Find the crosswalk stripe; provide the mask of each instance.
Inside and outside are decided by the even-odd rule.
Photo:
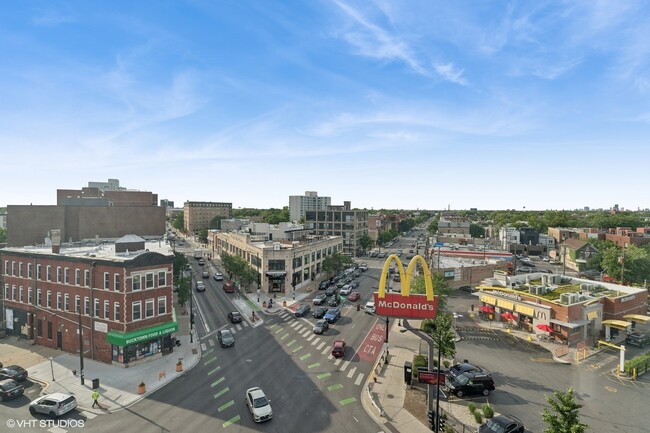
[[[300,326],[300,323],[296,321],[297,322],[293,322],[290,326],[297,329],[298,326]]]
[[[313,334],[312,332],[311,337],[310,335],[307,339],[307,341],[310,341],[316,337],[316,334]]]
[[[364,375],[363,373],[359,373],[359,374],[356,380],[355,381],[355,385],[357,385],[357,386],[361,384],[362,378],[363,380]]]
[[[242,322],[242,323],[244,327],[248,327],[249,326],[248,322]]]
[[[318,344],[318,343],[320,340],[320,338],[317,338],[313,340],[311,344],[314,345]]]
[[[87,419],[92,419],[96,417],[97,415],[91,412],[83,411],[82,412]]]
[[[352,377],[356,371],[357,367],[353,367],[352,370],[351,368],[347,375],[347,378],[352,378]]]
[[[316,350],[321,350],[322,348],[325,344],[325,343],[323,340],[316,348]]]
[[[284,318],[289,317],[289,315],[285,312],[281,313],[280,316]]]
[[[242,330],[242,326],[239,324],[237,324],[236,327],[238,331],[241,331]]]
[[[342,366],[339,370],[341,371],[345,371],[349,365],[350,363],[349,359],[348,361],[345,361]]]
[[[210,346],[214,346],[215,344],[213,340],[211,339],[209,340],[208,341],[210,345]]]
[[[298,332],[302,332],[302,331],[304,328],[305,327],[301,324],[300,324],[294,329]],[[294,322],[297,323],[299,322]]]
[[[207,345],[205,343],[201,343],[201,347],[202,351],[208,350],[207,349]]]
[[[342,362],[342,358],[337,358],[334,363],[336,365],[338,365]]]
[[[322,351],[322,355],[328,354],[326,353],[330,350],[329,347],[327,347]]]
[[[230,329],[231,333],[235,334],[238,332],[233,328],[231,327]]]

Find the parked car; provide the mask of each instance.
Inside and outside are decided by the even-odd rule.
[[[448,376],[455,377],[463,373],[470,372],[483,372],[490,375],[489,371],[485,370],[482,368],[469,363],[460,363],[454,365],[450,367],[448,371]]]
[[[313,302],[314,305],[322,305],[327,299],[327,295],[323,293],[321,293],[314,297]]]
[[[353,292],[348,295],[348,301],[353,302],[357,302],[360,298],[360,293],[358,292]]]
[[[447,389],[458,397],[471,394],[481,394],[486,396],[495,389],[494,381],[490,375],[483,372],[466,372],[454,377],[450,375],[446,385]]]
[[[626,344],[642,348],[650,344],[650,336],[644,334],[636,333],[631,333],[625,340]]]
[[[337,292],[337,288],[335,285],[331,285],[325,292],[326,296],[331,296],[336,294]]]
[[[266,396],[262,389],[258,387],[248,388],[246,392],[246,404],[253,418],[256,423],[267,421],[273,417],[273,412],[270,403],[271,402]]]
[[[324,317],[324,316],[328,310],[327,307],[321,306],[320,306],[316,308],[315,309],[312,314],[314,318],[315,318],[319,319]]]
[[[479,427],[479,433],[525,433],[525,428],[521,420],[511,415],[499,415],[492,418],[487,419],[486,423]]]
[[[352,281],[354,282],[350,283],[350,287],[353,289],[358,288],[360,284],[358,281]]]
[[[384,258],[386,257],[386,253],[382,252],[377,254],[377,258]]]
[[[206,290],[206,286],[205,285],[202,281],[198,281],[195,288],[197,292],[201,292]]]
[[[0,369],[0,379],[10,379],[21,382],[26,380],[28,376],[28,372],[23,368],[17,365],[11,365]]]
[[[237,323],[242,322],[242,316],[240,312],[238,311],[228,312],[228,319],[229,319],[231,323]]]
[[[222,273],[220,272],[215,272],[213,276],[214,280],[217,281],[222,281],[224,278]]]
[[[313,331],[315,334],[322,334],[328,330],[329,328],[329,324],[326,320],[322,319],[316,322],[314,326]]]
[[[340,291],[340,295],[346,296],[350,294],[352,292],[352,288],[350,284],[347,284],[342,287]]]
[[[220,344],[222,348],[234,346],[235,342],[234,336],[233,336],[232,332],[228,329],[222,329],[224,330],[219,330],[217,333],[217,337]]]
[[[62,393],[51,393],[37,398],[31,402],[29,408],[30,414],[34,415],[38,413],[46,414],[52,418],[55,418],[65,414],[73,410],[77,407],[77,402],[75,397],[71,395]]]
[[[465,285],[466,286],[462,286],[457,290],[463,291],[469,293],[473,293],[477,291],[473,286]]]
[[[307,304],[300,304],[298,308],[296,309],[295,313],[295,317],[304,317],[310,310],[310,306]]]
[[[532,272],[532,268],[527,266],[523,266],[525,267],[518,267],[516,270],[516,272],[521,273],[530,273]]]
[[[374,314],[376,311],[376,307],[374,302],[372,301],[368,301],[370,302],[367,302],[364,308],[364,312]]]
[[[339,319],[341,315],[340,310],[339,308],[330,308],[323,317],[329,324],[334,323]]]
[[[235,291],[235,283],[231,281],[229,281],[223,284],[223,290],[227,293],[234,293]]]
[[[328,301],[328,306],[332,307],[336,307],[341,304],[339,303],[341,302],[339,296],[337,295],[330,297]]]
[[[0,401],[4,401],[21,396],[24,392],[24,386],[12,379],[5,379],[0,381]]]
[[[341,340],[338,340],[333,343],[332,350],[332,356],[336,358],[345,356],[346,345],[345,341]]]

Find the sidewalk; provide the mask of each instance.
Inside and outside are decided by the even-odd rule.
[[[189,326],[189,318],[179,315],[179,331],[176,338],[181,342],[181,347],[175,347],[173,353],[141,364],[124,368],[84,358],[85,385],[81,385],[79,373],[79,356],[49,349],[52,353],[52,361],[41,356],[41,361],[28,368],[30,379],[44,384],[43,393],[48,394],[59,392],[75,395],[79,409],[96,415],[110,413],[129,407],[186,372],[196,365],[200,359],[200,352],[198,338],[194,338],[194,342],[190,345]],[[100,380],[99,390],[100,394],[99,403],[102,408],[92,408],[92,381],[95,377]],[[146,386],[146,392],[138,395],[138,385],[142,381]],[[176,363],[181,358],[183,362],[183,372],[176,372]],[[77,370],[77,376],[73,375],[72,370]]]

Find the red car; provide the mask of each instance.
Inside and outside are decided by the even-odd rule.
[[[234,293],[235,291],[235,286],[233,282],[231,281],[227,281],[223,286],[223,290],[227,293]]]
[[[332,350],[332,356],[336,358],[345,356],[346,344],[343,340],[338,340],[333,343]]]
[[[360,298],[360,293],[358,292],[351,292],[347,299],[351,302],[355,302],[359,300]]]

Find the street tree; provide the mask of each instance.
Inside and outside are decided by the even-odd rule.
[[[173,276],[174,282],[178,282],[183,274],[181,273],[186,270],[189,264],[189,262],[185,255],[177,251],[174,251],[173,270]]]
[[[374,243],[374,242],[370,236],[366,233],[365,233],[358,239],[359,246],[362,248],[364,255],[368,249],[371,248]]]
[[[580,422],[579,417],[579,409],[583,406],[577,403],[574,395],[574,391],[571,386],[566,392],[557,391],[553,393],[555,398],[547,395],[546,400],[551,405],[552,413],[548,408],[544,408],[542,412],[542,419],[548,426],[543,433],[583,433],[588,430],[588,425]]]
[[[323,268],[328,274],[332,273],[334,274],[338,273],[352,265],[352,260],[350,257],[339,252],[336,252],[326,257],[323,261]]]
[[[184,212],[180,211],[176,216],[173,221],[172,223],[172,227],[179,231],[183,231],[185,230],[184,225]]]

